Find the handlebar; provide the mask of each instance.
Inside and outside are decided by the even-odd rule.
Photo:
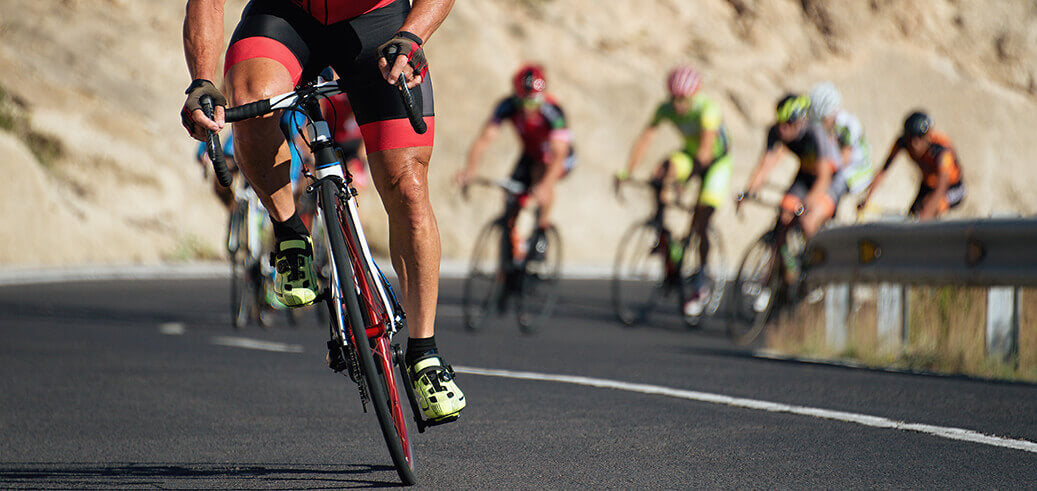
[[[498,188],[511,195],[518,196],[524,194],[527,190],[526,186],[520,182],[509,178],[493,180],[483,177],[476,177],[462,186],[462,195],[466,201],[468,198],[468,190],[470,186],[474,185]]]
[[[219,134],[216,132],[209,132],[208,138],[206,143],[209,156],[213,166],[214,171],[220,184],[225,187],[229,187],[232,182],[232,177],[226,166],[226,165]],[[214,108],[211,96],[204,95],[198,100],[206,117],[213,119],[214,115]]]
[[[395,84],[401,97],[401,101],[407,113],[409,121],[417,134],[424,134],[427,130],[427,126],[410,90],[407,86],[405,76],[401,73]],[[391,45],[382,53],[391,68],[395,62],[396,58],[400,54],[397,46]]]

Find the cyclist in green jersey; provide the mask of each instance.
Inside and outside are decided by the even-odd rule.
[[[642,160],[659,126],[665,121],[670,121],[680,133],[684,141],[684,147],[674,152],[654,170],[653,179],[663,183],[658,187],[660,194],[671,182],[684,183],[698,175],[702,180],[696,205],[692,217],[691,227],[699,239],[699,264],[706,264],[710,246],[707,231],[712,215],[722,204],[728,195],[732,169],[727,132],[723,124],[720,107],[710,98],[699,92],[701,77],[692,67],[682,66],[671,71],[668,80],[669,99],[661,104],[647,127],[641,133],[635,143],[627,166],[616,174],[617,186],[631,175]],[[693,295],[685,309],[695,309],[693,303],[702,298],[708,298],[708,277],[701,271],[693,277],[699,281],[698,295]]]

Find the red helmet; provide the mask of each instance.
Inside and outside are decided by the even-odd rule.
[[[701,83],[701,77],[694,69],[689,66],[681,66],[672,70],[668,78],[668,89],[671,95],[675,97],[685,97],[694,94],[698,89]]]
[[[513,79],[514,90],[516,95],[522,98],[529,98],[543,93],[546,89],[546,79],[542,67],[534,64],[530,64],[524,66],[517,71]]]

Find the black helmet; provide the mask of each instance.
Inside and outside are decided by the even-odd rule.
[[[904,122],[904,134],[907,136],[925,136],[933,126],[933,120],[923,112],[917,111],[909,115]]]

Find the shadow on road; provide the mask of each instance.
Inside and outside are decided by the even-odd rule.
[[[370,474],[388,472],[395,478],[395,468],[390,466],[357,465],[265,464],[141,463],[17,463],[13,464],[0,464],[0,488],[71,488],[162,487],[185,488],[213,487],[224,488],[310,489],[389,487],[398,487],[400,482],[363,479]]]

